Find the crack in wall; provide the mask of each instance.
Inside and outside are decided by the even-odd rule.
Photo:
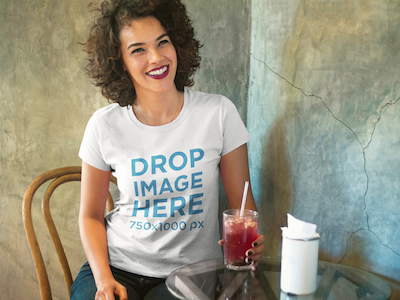
[[[365,147],[363,147],[364,168],[364,169],[367,179],[367,186],[366,191],[363,198],[364,202],[364,209],[367,219],[367,226],[368,230],[370,230],[369,221],[369,216],[367,211],[366,202],[366,196],[368,191],[369,183],[369,179],[366,167],[366,158],[365,151],[369,146],[372,141],[373,136],[378,122],[380,121],[382,113],[382,110],[387,106],[395,104],[399,101],[400,101],[400,97],[395,100],[390,102],[388,102],[380,108],[378,118],[374,124],[370,139]],[[400,255],[399,253],[396,254]]]
[[[310,97],[317,98],[325,107],[334,119],[340,123],[348,129],[354,136],[360,145],[363,153],[364,167],[364,172],[366,176],[366,189],[363,198],[364,210],[366,217],[367,228],[360,228],[357,230],[352,232],[349,237],[346,244],[346,249],[344,254],[338,262],[339,264],[344,260],[348,253],[350,242],[354,235],[361,231],[365,230],[371,233],[378,239],[379,243],[391,251],[396,255],[400,256],[400,252],[397,252],[388,245],[382,242],[380,238],[374,231],[370,229],[369,220],[369,216],[367,211],[366,198],[368,192],[369,184],[369,178],[367,170],[367,164],[365,151],[369,146],[372,141],[373,136],[378,122],[380,121],[383,109],[389,105],[393,105],[400,101],[400,97],[393,101],[388,102],[380,108],[378,118],[374,124],[369,141],[365,147],[362,144],[356,133],[346,124],[334,115],[333,113],[321,97],[313,94],[306,94],[302,88],[296,86],[278,73],[272,69],[263,61],[257,58],[251,53],[251,57],[264,65],[274,74],[283,80],[288,84],[302,93],[306,97]]]

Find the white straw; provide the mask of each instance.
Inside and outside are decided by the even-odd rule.
[[[240,217],[243,217],[245,206],[246,201],[247,197],[249,183],[247,180],[245,183],[243,195],[242,200],[240,212]]]

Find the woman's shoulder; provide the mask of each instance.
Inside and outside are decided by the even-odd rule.
[[[118,103],[114,103],[106,106],[99,109],[94,112],[91,118],[92,119],[99,121],[106,121],[110,119],[114,119],[123,115],[125,110],[129,109],[127,108],[129,107],[121,107]]]
[[[226,96],[218,94],[209,93],[187,89],[188,97],[193,106],[201,106],[216,107],[221,106],[223,107],[233,105],[232,101],[227,98]]]

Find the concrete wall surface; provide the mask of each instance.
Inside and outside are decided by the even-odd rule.
[[[92,87],[84,71],[85,57],[78,42],[85,42],[93,18],[88,9],[89,0],[70,0],[66,1],[46,0],[28,0],[0,1],[0,108],[1,139],[0,146],[1,185],[0,208],[0,299],[40,299],[35,270],[23,228],[21,211],[23,194],[32,180],[44,172],[54,168],[82,164],[77,154],[87,121],[95,110],[108,104],[96,88]],[[204,45],[201,49],[202,67],[196,76],[194,89],[215,93],[220,93],[232,99],[245,120],[250,60],[250,0],[199,0],[186,2],[199,38]],[[73,277],[75,277],[85,259],[78,232],[79,183],[67,183],[54,193],[51,205],[56,224],[70,260]],[[39,189],[33,205],[33,219],[37,229],[39,243],[43,245],[43,256],[49,271],[54,299],[67,299],[65,286],[56,255],[44,222],[41,218],[40,199],[43,189]]]
[[[267,238],[267,255],[279,255],[281,244],[281,226],[286,226],[286,212],[298,218],[316,224],[321,235],[319,259],[355,266],[400,282],[400,154],[399,150],[400,142],[400,32],[400,1],[317,0],[291,1],[269,0],[252,0],[252,33],[247,124],[251,135],[250,152],[252,183],[262,217],[262,227]],[[400,299],[398,294],[392,299]]]
[[[0,98],[1,108],[0,113],[1,141],[0,145],[1,183],[2,192],[0,197],[0,263],[2,271],[0,275],[0,299],[40,299],[36,275],[22,223],[22,198],[27,187],[34,178],[44,172],[54,168],[82,164],[77,154],[87,121],[94,111],[107,103],[91,85],[83,70],[85,58],[78,42],[84,42],[89,24],[90,16],[87,6],[89,1],[23,1],[0,1],[0,23],[2,29],[0,33]],[[79,203],[79,183],[68,183],[55,193],[51,206],[61,238],[65,243],[67,255],[71,260],[71,266],[75,274],[85,260],[80,241],[77,222]],[[33,220],[37,227],[39,243],[43,245],[44,260],[50,271],[50,281],[54,288],[54,299],[67,299],[61,296],[66,290],[56,255],[41,214],[40,203],[41,189],[33,207]]]

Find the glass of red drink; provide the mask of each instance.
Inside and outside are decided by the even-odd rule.
[[[239,209],[230,209],[223,212],[223,219],[224,261],[226,268],[234,270],[246,270],[251,269],[253,262],[247,263],[245,259],[246,257],[245,252],[251,248],[252,248],[252,243],[257,239],[258,225],[258,212],[245,209],[242,217]]]

